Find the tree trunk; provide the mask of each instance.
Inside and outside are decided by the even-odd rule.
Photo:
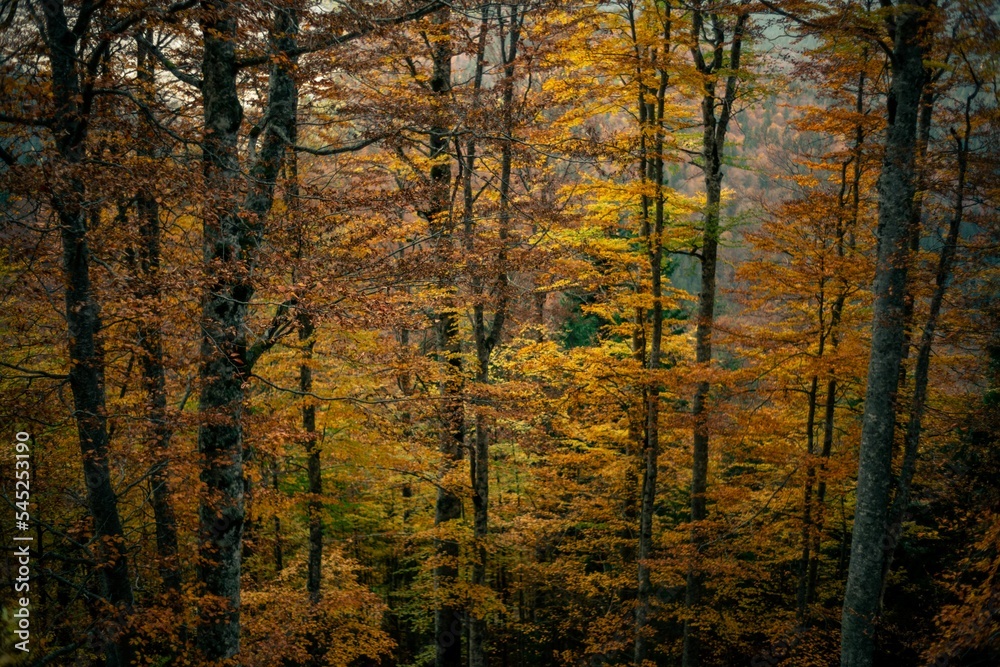
[[[815,374],[812,378],[808,398],[806,432],[808,461],[803,503],[803,516],[801,533],[802,551],[799,565],[800,569],[797,593],[797,615],[799,623],[803,623],[806,617],[808,600],[809,565],[811,560],[812,534],[814,529],[813,520],[813,488],[816,482],[816,467],[812,460],[815,453],[815,418],[816,414],[819,378]],[[824,336],[821,316],[821,334],[819,355],[822,356]]]
[[[649,560],[652,554],[652,525],[655,506],[659,451],[659,417],[660,385],[654,377],[645,389],[645,444],[642,454],[643,474],[640,501],[637,558],[637,601],[635,617],[634,665],[641,667],[647,658],[650,642],[647,629],[652,589]],[[654,213],[652,230],[647,215],[643,217],[643,234],[647,248],[650,272],[652,301],[651,314],[652,321],[647,368],[652,372],[660,368],[663,324],[662,285],[662,237],[665,219],[663,183],[664,175],[664,121],[665,99],[669,79],[665,64],[655,63],[659,72],[659,83],[651,118],[647,109],[646,119],[655,132],[654,153],[646,158],[645,163],[652,167],[650,176],[655,186]],[[664,40],[661,57],[665,59],[669,53],[670,21],[669,10],[664,24]]]
[[[308,555],[307,590],[312,602],[318,602],[321,596],[321,576],[323,541],[322,510],[322,481],[319,440],[316,431],[315,406],[311,404],[302,406],[302,425],[306,440],[308,489],[309,550]],[[304,345],[305,360],[300,366],[300,391],[307,393],[312,391],[312,370],[309,364],[314,346],[313,336],[314,328],[310,317],[303,313],[300,317],[299,339]]]
[[[243,115],[237,89],[236,42],[238,5],[220,0],[204,20],[203,85],[204,124],[203,167],[208,195],[205,202],[203,251],[206,271],[212,278],[202,300],[201,391],[198,411],[203,418],[198,435],[198,446],[203,458],[201,479],[206,489],[199,510],[202,540],[199,551],[199,581],[212,604],[206,605],[197,639],[197,646],[208,660],[224,660],[238,654],[240,642],[240,580],[244,521],[243,436],[242,420],[246,386],[256,357],[248,348],[246,333],[247,310],[254,291],[251,274],[263,233],[263,223],[273,203],[274,188],[294,116],[295,84],[285,64],[276,57],[270,67],[268,99],[269,121],[257,161],[249,168],[248,189],[242,207],[237,199],[242,183],[237,151],[237,137]],[[276,10],[273,43],[275,53],[288,51],[293,45],[298,23],[292,10]]]
[[[108,601],[126,614],[131,612],[134,601],[122,525],[107,459],[109,440],[106,405],[105,363],[100,306],[93,289],[91,274],[91,255],[88,238],[85,184],[79,176],[71,175],[57,178],[50,200],[58,216],[63,255],[62,269],[65,281],[65,301],[69,351],[69,381],[74,403],[73,417],[77,423],[89,509],[99,548],[102,591]],[[62,0],[41,4],[47,31],[54,107],[52,130],[60,160],[70,166],[78,165],[85,159],[89,109],[81,83],[81,58],[76,51],[89,27],[82,19],[70,30]],[[122,631],[105,644],[106,667],[124,667],[130,663],[132,653],[126,632]]]
[[[301,422],[307,459],[307,492],[309,496],[307,503],[308,538],[307,573],[307,591],[312,604],[319,602],[322,596],[323,509],[320,435],[316,432],[316,407],[309,396],[313,389],[312,361],[315,344],[315,324],[312,316],[301,301],[297,305],[299,309],[297,316],[299,342],[302,347],[302,360],[299,367],[299,390],[302,394]],[[300,193],[297,156],[293,147],[286,154],[286,170],[287,180],[285,196],[286,209],[291,215],[298,209]],[[289,142],[294,146],[298,140],[298,98],[296,90],[293,101],[292,120],[289,130]],[[296,221],[292,224],[298,224],[299,234],[295,259],[299,261],[308,242],[304,221]]]
[[[706,198],[701,253],[701,278],[696,327],[696,363],[707,369],[712,359],[712,331],[714,324],[716,276],[720,218],[722,162],[726,136],[737,89],[742,43],[748,13],[739,13],[734,28],[725,91],[721,99],[717,96],[715,75],[723,66],[724,31],[717,16],[711,13],[710,19],[713,24],[713,59],[707,62],[701,50],[705,13],[700,8],[693,12],[692,34],[694,41],[692,53],[697,69],[706,76],[702,101],[703,142],[702,153]],[[700,644],[696,619],[703,592],[702,575],[699,571],[700,553],[705,542],[701,524],[707,517],[706,497],[709,456],[709,429],[706,403],[710,387],[706,380],[697,384],[692,406],[693,434],[693,453],[691,489],[692,559],[687,575],[685,599],[686,614],[683,627],[682,667],[697,667],[700,662]]]
[[[176,520],[171,502],[168,476],[169,462],[169,446],[172,434],[167,407],[166,379],[161,328],[162,285],[159,272],[161,232],[158,202],[148,187],[142,187],[136,197],[136,208],[139,221],[140,245],[138,270],[139,297],[155,304],[156,316],[152,322],[142,321],[139,326],[139,339],[142,352],[142,374],[152,428],[151,450],[154,454],[154,464],[150,477],[152,490],[151,502],[154,515],[159,571],[165,591],[176,593],[180,588],[180,577],[177,559],[178,542]],[[139,95],[148,98],[155,84],[154,60],[142,40],[137,42],[138,59],[137,79],[142,87]],[[138,150],[139,155],[154,157],[154,151],[148,141],[142,141]],[[152,31],[148,30],[146,36],[147,41],[152,40]]]
[[[820,550],[826,510],[825,501],[827,486],[826,479],[827,463],[832,452],[836,403],[837,382],[835,370],[831,368],[826,387],[826,398],[824,404],[823,439],[820,462],[818,467],[812,553],[809,569],[806,596],[807,604],[813,602],[818,581]],[[847,189],[846,162],[842,174],[841,192],[838,203],[841,213],[838,219],[837,234],[837,258],[843,262],[846,252],[846,237],[856,229],[860,210],[860,184],[862,173],[863,144],[865,138],[863,125],[859,122],[855,129],[855,139],[852,154],[853,172],[850,190]],[[841,287],[831,309],[830,328],[829,334],[832,346],[835,350],[839,347],[840,333],[839,329],[850,284],[842,277]],[[855,111],[860,117],[864,112],[864,96],[866,77],[864,68],[859,75],[855,106]],[[844,210],[847,206],[846,194],[850,194],[850,216],[845,215]],[[867,63],[867,49],[862,60]]]
[[[957,247],[964,211],[964,202],[971,122],[971,103],[981,89],[977,81],[974,91],[967,97],[964,139],[953,132],[956,148],[958,167],[955,204],[944,244],[941,248],[935,280],[935,290],[932,295],[928,316],[921,335],[914,374],[914,389],[905,439],[904,455],[895,495],[889,513],[887,535],[885,540],[882,591],[883,597],[895,550],[901,535],[902,525],[909,506],[912,482],[916,467],[921,431],[921,424],[926,404],[930,360],[935,332]]]
[[[448,197],[451,178],[451,167],[447,152],[447,126],[444,109],[450,92],[452,47],[450,32],[450,8],[444,7],[431,15],[432,23],[447,33],[433,43],[431,89],[435,99],[436,124],[429,131],[430,157],[433,163],[430,169],[430,205],[425,214],[435,237],[442,287],[448,284],[446,265],[451,262],[452,226],[448,218]],[[436,318],[438,360],[446,364],[447,378],[440,383],[441,395],[439,449],[442,456],[440,475],[442,480],[462,456],[464,443],[464,408],[463,404],[459,331],[457,315],[452,307],[446,307]],[[435,667],[460,667],[462,654],[463,614],[461,608],[451,602],[458,573],[459,545],[454,539],[437,537],[434,544],[438,562],[433,573],[436,590],[444,589],[443,600],[434,612]],[[455,492],[439,484],[435,509],[435,526],[439,527],[461,517],[461,500]]]
[[[905,325],[903,316],[909,251],[908,240],[915,184],[914,163],[917,118],[924,79],[923,54],[919,33],[925,21],[925,3],[896,14],[891,87],[888,103],[889,117],[884,158],[879,183],[878,253],[875,278],[871,352],[861,438],[855,516],[847,583],[842,614],[841,667],[868,667],[872,665],[875,643],[875,620],[881,586],[883,552],[888,506],[894,424],[894,412]]]
[[[284,558],[280,515],[276,513],[273,519],[274,538],[273,549],[273,555],[275,567],[275,572],[280,573],[284,568]],[[275,456],[271,462],[270,468],[272,489],[276,497],[280,494],[279,471],[280,462]]]
[[[485,542],[488,532],[489,490],[489,435],[486,416],[478,410],[475,416],[475,443],[472,452],[470,468],[474,517],[473,521],[475,550],[470,581],[474,587],[486,587],[487,551]],[[510,214],[510,184],[512,149],[510,140],[513,97],[514,60],[519,35],[518,8],[516,4],[511,6],[511,45],[502,55],[504,62],[502,109],[504,127],[508,140],[504,142],[501,151],[501,170],[499,212],[501,241],[506,235]],[[506,295],[502,293],[491,326],[487,326],[484,306],[480,301],[474,305],[473,324],[478,366],[476,380],[481,386],[489,383],[489,363],[491,355],[500,337],[506,314]],[[467,238],[467,249],[470,254],[474,251],[473,218],[474,197],[472,179],[475,167],[476,142],[473,137],[466,142],[466,159],[463,174],[464,222]],[[470,667],[485,667],[488,663],[486,651],[487,625],[484,619],[473,613],[469,616],[468,649]],[[489,6],[484,6],[478,43],[474,85],[474,103],[478,104],[483,74]],[[497,285],[502,290],[506,290],[506,276],[501,255]],[[482,279],[477,275],[472,278],[474,292],[479,299],[483,293]],[[498,7],[498,21],[503,21],[502,8]]]
[[[926,180],[924,173],[926,168],[924,164],[930,139],[935,95],[928,85],[930,81],[929,72],[925,70],[925,76],[929,76],[920,99],[920,111],[917,122],[914,199],[909,224],[909,251],[914,255],[919,252],[922,233],[922,213]],[[901,389],[907,382],[907,369],[906,365],[912,345],[915,297],[908,285],[907,293],[904,303],[904,338],[898,385]]]

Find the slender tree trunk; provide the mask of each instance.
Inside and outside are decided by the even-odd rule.
[[[100,307],[91,279],[91,256],[88,233],[85,184],[80,177],[58,175],[51,194],[52,205],[58,216],[63,256],[62,260],[69,353],[69,380],[74,406],[73,416],[77,424],[89,509],[102,563],[100,568],[102,592],[108,601],[126,614],[130,613],[134,602],[122,524],[111,479],[107,455],[109,440],[106,405],[105,362]],[[81,59],[77,53],[81,36],[88,28],[79,18],[73,30],[69,27],[63,0],[54,0],[41,5],[47,32],[54,107],[52,130],[60,160],[67,166],[79,165],[86,156],[89,107],[81,106],[84,96],[81,86]],[[132,651],[126,633],[122,630],[105,645],[106,667],[124,667],[131,662]]]
[[[717,262],[720,218],[722,163],[725,141],[737,90],[742,44],[748,13],[739,14],[735,23],[729,61],[730,75],[726,77],[725,91],[720,99],[716,92],[716,77],[723,64],[724,32],[717,16],[710,14],[713,36],[711,61],[707,60],[701,50],[705,13],[700,7],[693,12],[692,35],[694,42],[692,53],[696,67],[705,77],[702,105],[703,138],[702,155],[706,198],[701,249],[701,279],[695,336],[697,365],[707,369],[712,359],[712,332],[714,325]],[[682,667],[697,667],[700,663],[700,642],[698,634],[697,609],[701,603],[703,586],[699,563],[705,539],[700,525],[707,517],[706,497],[709,457],[709,432],[707,402],[710,387],[708,380],[697,383],[692,405],[693,442],[692,480],[691,484],[692,558],[687,575],[685,599],[686,614],[683,627]]]
[[[136,198],[136,208],[139,221],[140,245],[138,269],[139,297],[154,303],[155,316],[151,322],[143,321],[139,324],[143,385],[146,393],[152,430],[151,449],[154,454],[154,462],[150,477],[152,490],[151,502],[154,515],[159,571],[165,591],[176,592],[180,590],[180,577],[177,559],[178,542],[176,521],[171,500],[168,476],[169,464],[169,446],[172,434],[167,407],[166,378],[162,337],[162,288],[159,270],[160,266],[161,227],[159,217],[159,206],[153,193],[148,187],[141,187]],[[143,99],[151,98],[155,83],[154,58],[140,39],[137,43],[137,80],[142,88],[139,93]],[[138,153],[146,157],[154,157],[154,150],[149,140],[140,141]],[[152,40],[152,30],[146,30],[146,41]]]
[[[452,48],[450,32],[450,8],[444,7],[431,15],[431,22],[445,33],[433,42],[431,87],[436,106],[436,124],[430,130],[430,204],[426,216],[435,237],[442,287],[449,285],[446,264],[451,261],[452,225],[448,218],[448,195],[451,178],[451,167],[447,152],[445,109],[451,88],[451,68]],[[462,456],[464,444],[464,410],[463,406],[459,331],[457,315],[453,307],[447,306],[438,314],[436,324],[438,359],[445,363],[447,376],[441,383],[439,448],[442,458],[440,475],[442,480]],[[433,573],[436,590],[444,589],[441,602],[434,612],[435,667],[460,667],[462,654],[463,616],[462,609],[452,601],[458,575],[459,545],[454,539],[439,537],[434,540],[438,562]],[[439,484],[435,509],[435,525],[439,527],[461,517],[461,500],[454,491]]]
[[[276,513],[273,519],[274,540],[273,545],[273,555],[275,567],[275,571],[279,573],[284,569],[284,559],[282,535],[281,520],[280,515]],[[270,467],[272,490],[276,497],[280,492],[280,474],[279,469],[280,463],[277,457],[273,457]]]
[[[660,368],[663,325],[662,282],[663,235],[665,220],[663,183],[664,175],[664,126],[665,99],[669,79],[665,62],[669,54],[670,32],[671,27],[669,9],[663,26],[664,40],[659,52],[662,62],[655,63],[660,76],[652,118],[646,118],[655,132],[654,153],[646,158],[646,163],[652,165],[651,176],[656,190],[652,230],[647,217],[643,218],[643,229],[649,262],[652,298],[650,347],[647,369],[654,372]],[[634,665],[641,667],[647,659],[650,643],[647,629],[652,589],[649,560],[652,555],[652,526],[655,507],[659,452],[659,430],[660,386],[654,376],[646,389],[645,414],[645,446],[643,452],[643,469],[639,519],[637,559],[637,602],[635,616]]]
[[[475,440],[470,465],[474,517],[473,521],[475,552],[472,565],[471,582],[474,587],[486,587],[487,550],[485,541],[488,534],[489,486],[489,436],[486,416],[478,409],[475,416]],[[491,329],[487,328],[483,303],[477,302],[474,307],[473,323],[477,357],[477,383],[484,385],[489,384],[489,361],[494,347],[498,341],[505,316],[505,297],[501,295],[501,303],[496,312]],[[473,180],[476,158],[476,140],[471,136],[466,143],[466,152],[463,173],[464,222],[467,253],[474,253]],[[472,613],[469,618],[469,667],[486,667],[488,662],[486,653],[487,625],[484,619]],[[501,234],[505,234],[509,221],[509,202],[511,163],[511,151],[510,140],[503,144],[501,159],[500,216]],[[477,59],[473,85],[474,105],[478,106],[483,77],[489,6],[484,4],[476,55]],[[514,32],[509,63],[504,53],[503,110],[506,133],[510,133],[511,106],[513,101],[513,59],[517,33]],[[483,293],[482,278],[476,274],[472,279],[474,292],[479,299]],[[517,20],[517,4],[511,8],[515,25]],[[505,274],[499,277],[498,284],[505,283]],[[498,8],[498,21],[502,19],[502,8]]]
[[[816,467],[812,460],[815,453],[815,423],[819,377],[815,374],[811,380],[808,401],[806,431],[808,464],[804,491],[802,528],[801,532],[802,550],[799,565],[800,569],[797,593],[797,616],[800,624],[804,622],[807,612],[808,596],[809,564],[811,560],[812,533],[814,529],[813,520],[813,488],[816,482]],[[823,341],[822,322],[821,317],[821,331],[820,356],[822,356]]]
[[[301,421],[307,461],[307,517],[308,525],[307,590],[310,600],[314,604],[320,601],[322,595],[323,511],[320,437],[316,430],[316,407],[309,396],[313,388],[312,361],[315,344],[315,326],[313,317],[300,301],[297,316],[299,342],[302,347],[302,360],[299,367],[299,390],[303,395],[303,404],[301,410]],[[286,210],[293,215],[298,210],[300,193],[297,156],[294,149],[289,149],[285,156],[287,181],[285,195]],[[298,140],[298,96],[296,91],[293,101],[292,120],[289,130],[289,141],[294,146]],[[293,223],[298,225],[298,246],[295,258],[300,260],[306,246],[309,242],[304,221],[296,221],[293,216]]]
[[[923,163],[926,156],[930,138],[935,95],[928,85],[930,77],[925,69],[925,76],[928,80],[922,93],[920,103],[920,110],[917,123],[915,173],[915,191],[909,226],[909,246],[911,254],[915,256],[919,252],[922,233],[922,216],[924,193],[926,188],[925,167]],[[909,286],[904,303],[904,340],[899,375],[899,383],[900,389],[907,384],[907,370],[906,363],[910,355],[913,332],[913,321],[915,302],[915,296]]]
[[[314,404],[307,404],[302,407],[302,426],[305,433],[309,501],[307,506],[309,526],[309,544],[307,578],[307,589],[312,603],[319,602],[321,595],[323,536],[322,513],[322,480],[319,438],[316,429],[316,409]],[[310,364],[314,347],[314,326],[311,318],[306,312],[299,315],[299,339],[303,346],[304,361],[300,366],[299,388],[302,393],[312,392],[312,370]]]
[[[896,494],[890,508],[884,552],[884,563],[882,579],[882,594],[883,598],[895,551],[900,538],[904,519],[909,506],[913,476],[916,468],[921,432],[921,424],[926,404],[930,359],[936,329],[957,248],[964,211],[964,205],[969,142],[971,131],[971,103],[979,91],[978,81],[974,90],[967,99],[964,137],[960,138],[953,130],[958,166],[957,181],[954,207],[945,241],[940,251],[935,280],[935,290],[932,294],[928,316],[921,335],[914,374],[914,388],[905,440],[903,461],[897,485]]]
[[[878,254],[875,277],[871,351],[861,439],[855,515],[850,561],[842,615],[841,648],[841,667],[871,667],[875,647],[875,622],[881,586],[883,554],[890,485],[895,402],[904,335],[903,315],[908,265],[908,240],[915,184],[914,163],[917,118],[924,79],[923,62],[924,50],[919,33],[925,22],[926,3],[903,9],[896,15],[888,125],[884,158],[879,183]]]
[[[247,311],[254,292],[251,274],[263,233],[263,223],[273,203],[274,189],[294,116],[295,84],[287,67],[278,57],[271,64],[267,107],[270,119],[257,160],[249,169],[248,188],[242,207],[237,198],[242,185],[237,149],[237,137],[243,115],[237,89],[236,45],[238,4],[218,0],[203,21],[202,89],[205,127],[203,166],[208,195],[205,202],[203,252],[207,274],[212,277],[203,297],[199,412],[203,419],[198,435],[199,451],[203,458],[201,479],[206,489],[199,510],[202,540],[199,551],[199,581],[209,598],[198,632],[197,645],[207,660],[224,660],[238,654],[240,642],[240,581],[245,513],[243,468],[243,409],[246,385],[258,353],[246,343]],[[276,9],[272,45],[276,53],[290,50],[298,26],[292,10]]]
[[[647,447],[645,415],[648,400],[645,387],[639,387],[639,409],[629,413],[629,443],[636,443],[635,451],[628,447],[625,453],[628,459],[626,466],[622,504],[623,528],[621,532],[622,545],[620,552],[623,564],[636,561],[638,541],[635,528],[639,523],[639,487],[637,483],[643,476],[643,460]],[[632,42],[636,60],[637,103],[639,136],[639,153],[638,178],[643,185],[650,177],[651,170],[647,147],[647,127],[650,106],[646,99],[647,89],[643,82],[643,60],[646,49],[640,44],[636,27],[636,5],[629,3],[628,8]],[[647,347],[645,326],[646,314],[642,307],[635,307],[632,340],[632,356],[642,367],[646,365]],[[650,199],[644,188],[640,196],[639,224],[641,234],[648,236],[650,213]],[[622,593],[624,599],[631,599],[639,592],[625,589]]]

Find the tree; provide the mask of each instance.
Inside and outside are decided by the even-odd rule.
[[[702,241],[700,246],[701,278],[696,325],[696,363],[707,366],[712,361],[712,332],[715,310],[716,288],[716,270],[720,229],[722,168],[726,138],[733,112],[740,80],[742,49],[750,13],[745,2],[733,8],[734,20],[728,58],[725,53],[726,31],[721,13],[708,13],[700,6],[694,7],[691,28],[691,51],[696,70],[703,78],[703,92],[701,97],[703,137],[701,146],[706,198]],[[708,517],[706,497],[709,459],[709,431],[707,403],[710,384],[704,380],[698,383],[692,403],[693,435],[691,497],[692,543],[694,553],[688,574],[685,601],[688,616],[684,623],[683,666],[690,667],[698,666],[700,650],[696,610],[702,599],[702,584],[697,562],[704,540],[698,524]],[[711,36],[704,38],[706,17],[711,25]],[[706,57],[703,48],[703,38],[708,42],[710,56]],[[717,88],[724,75],[725,81],[721,95]]]
[[[903,313],[908,264],[908,226],[911,218],[915,185],[914,161],[917,121],[925,78],[923,60],[925,49],[923,31],[934,5],[928,3],[918,3],[901,10],[888,21],[889,34],[893,41],[890,56],[892,79],[887,106],[888,116],[884,155],[879,181],[879,207],[878,256],[875,276],[872,339],[860,450],[857,497],[849,570],[843,608],[841,662],[844,667],[862,667],[873,664],[875,619],[881,587],[883,546],[889,498],[896,388],[901,360],[904,330]]]

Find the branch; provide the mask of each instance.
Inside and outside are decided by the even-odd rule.
[[[140,34],[136,36],[136,40],[145,46],[154,57],[177,79],[200,90],[202,86],[202,81],[197,77],[182,71],[151,42],[142,35]]]
[[[810,20],[783,9],[775,2],[771,0],[760,0],[761,4],[775,13],[788,19],[801,26],[809,28],[813,30],[821,31],[829,28],[821,24],[821,19],[834,18],[831,16],[820,17],[820,21]],[[893,54],[891,46],[887,45],[880,35],[873,30],[860,26],[854,26],[854,29],[861,35],[874,43],[885,52],[887,56],[891,59]]]
[[[121,89],[94,89],[93,95],[112,95],[124,97],[131,101],[136,107],[146,118],[154,128],[165,133],[178,142],[185,145],[197,142],[185,138],[167,127],[158,121],[151,108],[134,96],[130,91]]]
[[[411,12],[395,17],[370,20],[370,25],[339,36],[326,33],[312,38],[318,40],[312,44],[303,45],[287,51],[285,55],[290,58],[328,48],[349,42],[369,34],[379,27],[398,25],[421,18],[445,6],[447,4],[441,0],[435,0]],[[267,64],[273,56],[269,53],[236,60],[237,69]]]
[[[327,156],[357,151],[388,137],[390,135],[381,135],[363,140],[356,143],[337,147],[326,147],[317,149],[295,144],[282,132],[274,128],[272,128],[279,137],[289,145],[292,150],[318,156]]]
[[[297,299],[293,298],[281,303],[270,325],[261,340],[257,341],[246,351],[245,360],[245,372],[249,373],[262,355],[270,349],[290,330],[293,320],[289,313],[290,309],[297,305]]]
[[[11,364],[4,362],[0,362],[0,366],[26,373],[31,377],[38,378],[44,378],[63,381],[69,379],[69,375],[48,373],[49,372],[32,369],[22,367],[16,364]]]

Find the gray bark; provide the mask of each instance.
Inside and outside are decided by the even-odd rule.
[[[249,171],[248,187],[242,206],[237,198],[242,185],[237,152],[237,135],[244,117],[237,89],[235,52],[238,5],[219,0],[203,20],[204,49],[202,69],[204,118],[203,167],[207,193],[204,215],[203,252],[206,271],[212,277],[202,300],[201,391],[198,411],[203,419],[198,431],[198,447],[203,458],[201,479],[207,490],[199,509],[201,536],[198,579],[205,593],[222,605],[221,613],[206,613],[198,630],[197,646],[209,660],[229,659],[238,653],[240,642],[240,580],[244,521],[243,436],[242,420],[246,386],[256,356],[247,346],[247,312],[255,288],[250,278],[263,232],[263,223],[273,203],[274,188],[294,116],[295,84],[286,64],[277,57],[269,68],[268,121],[258,158]],[[298,26],[290,10],[275,10],[274,52],[290,52]]]
[[[58,217],[63,255],[62,266],[65,283],[65,301],[70,365],[69,378],[82,457],[88,504],[99,549],[102,593],[110,603],[127,613],[131,612],[134,601],[122,525],[108,465],[107,452],[109,441],[106,405],[105,363],[100,306],[92,284],[85,183],[78,175],[59,178],[52,186],[51,203]],[[59,159],[67,165],[78,165],[85,159],[89,116],[93,99],[91,84],[82,82],[83,76],[92,77],[107,46],[106,39],[100,42],[94,54],[88,57],[82,52],[91,34],[92,13],[80,16],[75,25],[70,26],[62,0],[41,3],[45,25],[51,70],[53,113],[51,126]],[[127,636],[123,631],[105,645],[106,665],[112,667],[129,665],[132,653]]]
[[[887,535],[885,540],[882,591],[884,596],[887,579],[901,534],[904,519],[909,507],[913,477],[916,469],[921,433],[921,424],[926,405],[930,360],[935,333],[956,252],[963,218],[969,146],[969,138],[971,134],[971,104],[981,88],[977,80],[974,89],[967,99],[964,136],[960,137],[952,130],[957,155],[957,177],[954,206],[944,244],[940,251],[935,279],[935,289],[932,295],[928,314],[919,343],[914,375],[914,387],[905,439],[903,460],[894,498],[889,513]]]
[[[923,61],[924,50],[919,33],[923,24],[928,2],[899,9],[892,26],[894,34],[891,87],[888,102],[888,125],[883,163],[878,186],[878,252],[875,278],[871,352],[861,438],[855,516],[847,583],[842,614],[841,667],[871,667],[875,648],[875,625],[881,582],[884,542],[888,509],[896,394],[905,331],[904,312],[909,247],[908,242],[915,187],[914,161],[917,119],[924,80]]]

